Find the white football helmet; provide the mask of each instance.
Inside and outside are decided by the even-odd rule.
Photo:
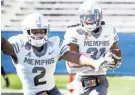
[[[80,20],[82,24],[82,25],[86,30],[91,31],[95,30],[96,28],[100,27],[102,19],[102,11],[100,7],[95,1],[96,0],[88,0],[82,4],[79,9],[79,12]]]
[[[47,40],[48,38],[49,27],[48,22],[42,14],[38,13],[34,12],[36,13],[32,13],[25,17],[24,21],[22,23],[22,27],[23,33],[27,41],[28,40],[31,44],[32,45],[37,47],[41,47]],[[35,33],[36,30],[40,31],[39,30],[43,32],[44,33]]]

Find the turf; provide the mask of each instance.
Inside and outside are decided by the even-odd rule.
[[[110,84],[109,88],[108,95],[135,95],[135,77],[108,77],[109,83]]]
[[[116,76],[118,77],[108,77],[109,83],[110,84],[109,88],[108,95],[135,95],[135,77],[120,77]],[[68,75],[55,75],[56,84],[58,88],[62,89],[66,89],[66,85],[68,82]],[[17,89],[21,89],[21,83],[16,74],[8,74],[8,75],[10,82],[10,87],[8,88]],[[1,81],[2,84],[1,85],[2,89],[4,89],[5,82],[2,76]]]

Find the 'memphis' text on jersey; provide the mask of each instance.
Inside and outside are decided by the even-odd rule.
[[[109,46],[109,41],[84,41],[84,46]]]
[[[49,65],[54,63],[54,58],[46,59],[41,60],[28,58],[29,57],[25,57],[24,62],[25,63],[27,63],[31,65]]]

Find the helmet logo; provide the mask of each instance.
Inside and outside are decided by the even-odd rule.
[[[37,27],[41,27],[41,18],[39,16],[39,19],[35,22],[37,23]]]
[[[94,9],[94,13],[98,14],[99,12],[99,10],[98,9]]]

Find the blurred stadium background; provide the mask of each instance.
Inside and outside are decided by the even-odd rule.
[[[109,90],[109,94],[107,95],[135,95],[135,42],[135,0],[97,0],[103,10],[103,20],[107,23],[105,24],[110,24],[114,25],[114,26],[118,32],[119,38],[120,38],[119,43],[119,45],[122,51],[123,55],[123,63],[120,68],[114,71],[108,71],[107,73],[110,85]],[[6,38],[19,33],[22,33],[21,28],[21,22],[26,15],[32,12],[36,11],[42,13],[49,21],[50,26],[51,24],[51,31],[49,35],[49,36],[53,36],[57,35],[63,38],[64,33],[68,25],[71,25],[79,22],[79,19],[77,15],[77,10],[79,7],[85,0],[1,0],[1,35]],[[17,77],[15,68],[12,63],[10,57],[6,56],[1,53],[1,63],[8,75],[10,82],[10,86],[9,88],[5,88],[5,83],[2,76],[1,79],[1,89],[2,95],[21,95],[22,91],[21,90],[21,85],[20,81]],[[66,85],[68,82],[69,75],[68,74],[63,60],[58,62],[55,74],[56,83],[60,90],[66,94],[63,95],[67,94]]]

